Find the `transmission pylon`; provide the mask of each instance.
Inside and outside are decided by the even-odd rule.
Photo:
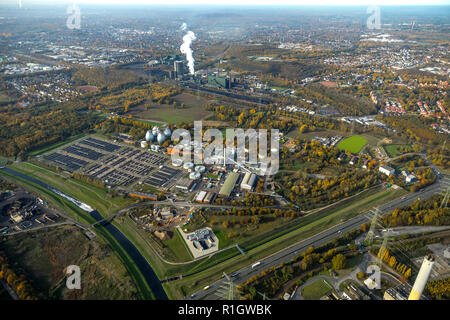
[[[218,296],[222,298],[224,300],[235,300],[239,298],[240,294],[237,289],[237,287],[229,276],[224,272],[223,274],[224,274],[226,280],[224,284],[217,290],[218,294]]]
[[[440,207],[443,208],[447,207],[450,196],[450,187],[448,187],[446,191],[442,200],[441,205]]]
[[[368,246],[372,245],[374,236],[375,234],[375,230],[377,225],[377,221],[380,214],[380,210],[377,208],[376,208],[371,211],[373,214],[373,215],[370,228],[365,238],[364,242],[366,246]]]
[[[261,293],[257,291],[256,291],[261,297],[262,295],[263,300],[268,300],[268,299],[265,293]]]

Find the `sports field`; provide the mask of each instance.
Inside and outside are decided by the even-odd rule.
[[[303,288],[301,292],[302,295],[305,300],[318,300],[325,295],[326,295],[332,292],[332,286],[325,280],[319,279],[317,280],[311,284]]]
[[[358,153],[364,146],[367,142],[367,140],[359,135],[355,135],[355,136],[350,137],[343,140],[337,145],[338,149],[348,151],[352,153]]]

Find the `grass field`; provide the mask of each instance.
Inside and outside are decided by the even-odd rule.
[[[325,281],[327,280],[319,279],[307,286],[302,289],[301,292],[302,297],[306,300],[318,300],[325,295],[326,295],[332,292],[331,286],[332,285]]]
[[[65,226],[44,231],[34,232],[32,236],[25,234],[10,237],[2,242],[2,246],[11,261],[26,271],[27,277],[31,279],[35,288],[42,293],[44,298],[65,299],[133,299],[138,298],[137,289],[117,256],[111,253],[111,248],[104,243],[101,239],[89,240],[74,226]],[[65,286],[65,278],[64,269],[71,264],[80,265],[82,277],[82,285],[81,290],[67,290]]]
[[[90,224],[96,221],[91,216],[77,207],[72,203],[41,186],[28,181],[20,177],[14,176],[4,171],[0,171],[0,174],[10,178],[19,184],[32,191],[38,193],[41,197],[49,202],[53,206],[62,210],[67,214],[71,216],[76,220],[83,223]],[[104,227],[98,224],[95,228],[96,234],[109,244],[118,257],[122,262],[126,269],[135,281],[135,283],[139,289],[139,297],[146,299],[154,299],[153,293],[147,283],[142,274],[127,253]],[[44,182],[53,185],[49,180],[40,178]],[[22,172],[36,178],[37,177],[32,174],[22,171]],[[74,194],[69,192],[68,194],[74,196]],[[13,168],[18,171],[21,169]],[[91,203],[89,200],[87,203]]]
[[[392,157],[396,157],[404,153],[413,152],[413,150],[411,146],[409,145],[402,145],[396,144],[392,144],[390,145],[385,145],[383,146],[385,150],[389,157],[394,158]]]
[[[42,147],[37,149],[35,149],[29,152],[28,155],[33,156],[40,155],[57,148],[61,147],[77,140],[83,137],[84,135],[85,134],[80,134],[56,143],[51,145]]]
[[[204,110],[203,106],[207,103],[206,99],[189,94],[184,93],[174,97],[174,99],[177,103],[177,109],[173,105],[149,103],[149,108],[147,111],[143,105],[142,105],[132,109],[129,113],[135,117],[141,119],[148,119],[162,121],[169,123],[190,122],[203,119],[209,116],[212,112]],[[185,105],[184,108],[180,108],[182,103]]]
[[[358,153],[364,146],[367,142],[367,140],[359,135],[356,135],[345,139],[340,142],[337,146],[338,149],[347,151],[353,153]]]
[[[3,103],[12,101],[12,99],[6,94],[2,92],[0,92],[0,103]]]

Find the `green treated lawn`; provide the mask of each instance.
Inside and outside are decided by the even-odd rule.
[[[322,297],[332,292],[331,286],[332,285],[325,281],[327,280],[319,279],[318,280],[307,286],[302,289],[301,293],[304,299],[307,300],[318,300]]]
[[[177,261],[181,261],[185,262],[189,261],[193,258],[187,246],[179,233],[178,229],[174,229],[173,235],[171,239],[163,241],[163,243],[172,253],[177,259]]]
[[[350,137],[343,140],[337,145],[338,149],[348,151],[352,153],[358,153],[364,146],[367,142],[367,140],[359,135],[355,135],[355,136]]]
[[[56,148],[58,148],[65,145],[75,141],[85,136],[84,134],[79,134],[81,135],[77,135],[64,140],[65,141],[60,141],[54,144],[38,148],[39,149],[32,150],[32,151],[28,153],[28,155],[33,156],[39,155],[47,152]]]
[[[13,100],[5,93],[1,92],[0,92],[0,103],[9,102]]]
[[[394,158],[392,157],[396,157],[406,152],[413,152],[413,150],[411,146],[410,145],[390,144],[392,145],[385,145],[384,148],[389,157]],[[403,148],[404,151],[400,150]]]
[[[161,121],[170,123],[187,122],[192,122],[196,120],[200,120],[205,118],[212,114],[212,112],[205,110],[203,106],[208,102],[208,100],[191,94],[184,93],[174,97],[174,99],[177,103],[178,107],[175,109],[173,105],[149,103],[150,107],[147,111],[143,106],[139,106],[128,112],[135,117],[141,119],[147,119]],[[181,104],[185,105],[182,109]]]

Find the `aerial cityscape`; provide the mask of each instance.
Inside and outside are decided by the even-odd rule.
[[[215,310],[196,306],[212,301],[223,303],[237,300],[246,305],[297,300],[298,307],[310,300],[450,300],[450,104],[449,89],[450,3],[444,1],[409,5],[408,1],[377,4],[348,1],[349,5],[313,3],[289,4],[266,1],[176,3],[152,1],[0,1],[0,300],[162,300],[183,301],[177,314],[213,317]],[[221,314],[273,314],[269,309],[233,309],[224,305]]]

